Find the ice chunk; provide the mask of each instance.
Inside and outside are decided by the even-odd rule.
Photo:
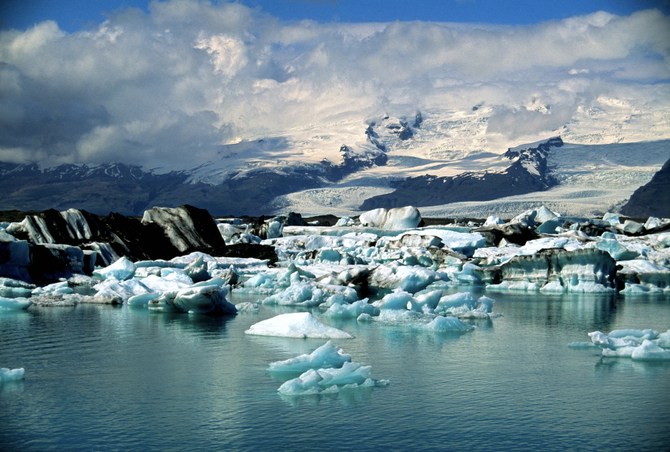
[[[670,328],[668,331],[663,333],[659,334],[655,342],[659,346],[663,348],[670,349]]]
[[[404,310],[408,309],[408,304],[415,300],[414,299],[411,294],[399,289],[394,292],[385,296],[380,300],[373,303],[373,305],[381,310]]]
[[[434,271],[423,267],[409,266],[402,265],[398,262],[393,262],[386,265],[380,265],[371,272],[368,281],[370,286],[385,289],[393,289],[400,288],[408,292],[415,293],[425,288],[430,284],[436,281],[444,279],[446,275]]]
[[[421,223],[421,216],[417,207],[407,206],[408,207],[394,208],[389,210],[382,208],[366,212],[360,215],[359,220],[363,226],[375,227],[382,229],[410,229],[415,228]]]
[[[184,269],[185,274],[190,277],[193,282],[199,282],[206,281],[210,279],[210,275],[208,271],[208,265],[204,259],[204,255],[200,255]]]
[[[636,329],[620,329],[611,331],[608,336],[611,338],[623,339],[634,340],[638,342],[642,342],[644,340],[652,340],[658,338],[658,332],[651,329],[646,329],[642,330]]]
[[[649,340],[644,340],[640,346],[635,348],[632,352],[631,358],[635,360],[670,360],[670,350],[665,350]]]
[[[546,206],[541,206],[537,211],[535,219],[535,223],[543,223],[558,217],[561,215],[549,210]]]
[[[105,279],[112,278],[112,277],[120,281],[129,279],[133,277],[137,268],[136,265],[125,257],[122,257],[109,266],[95,271],[95,272]]]
[[[596,243],[596,248],[609,253],[615,261],[629,260],[634,259],[639,256],[639,253],[630,250],[617,241],[613,234],[604,233],[602,239]]]
[[[244,332],[251,335],[270,336],[297,338],[320,338],[343,339],[354,338],[351,334],[324,324],[318,320],[309,312],[295,313],[282,314],[266,320],[256,323]]]
[[[489,216],[483,225],[483,227],[487,227],[497,225],[501,225],[506,223],[503,220],[496,216]]]
[[[157,293],[146,293],[144,294],[134,295],[129,298],[127,302],[129,306],[147,307],[150,302],[161,295]]]
[[[37,287],[32,291],[32,295],[36,296],[44,294],[69,294],[75,292],[69,285],[67,281],[62,281],[57,283],[53,283],[42,287]]]
[[[6,368],[0,368],[0,384],[7,382],[14,381],[23,380],[25,377],[25,369],[23,368],[12,369]]]
[[[438,316],[427,324],[423,326],[423,329],[438,332],[466,332],[471,331],[474,327],[465,324],[457,318],[452,316]]]
[[[377,380],[370,378],[371,366],[366,366],[361,363],[347,362],[341,368],[335,369],[321,369],[317,370],[311,369],[304,373],[300,377],[288,381],[281,385],[278,391],[281,395],[300,396],[339,392],[339,388],[353,389],[360,387],[371,387],[386,386],[389,384],[388,380]]]
[[[460,312],[464,312],[476,309],[477,301],[473,295],[469,292],[463,292],[445,296],[440,299],[438,304],[435,309],[435,313],[444,315],[449,314],[453,315]]]
[[[331,368],[341,368],[345,362],[351,362],[351,355],[346,354],[332,343],[332,340],[328,342],[315,350],[309,354],[305,354],[285,360],[271,363],[268,370],[271,372],[296,372],[303,373],[310,369]]]
[[[413,310],[419,312],[432,313],[438,305],[441,298],[442,292],[441,290],[436,290],[418,295],[411,301],[407,305],[407,309]]]
[[[150,275],[140,281],[148,288],[148,292],[152,292],[161,293],[183,289],[191,286],[193,284],[187,282],[178,280],[174,278],[168,278],[154,275]]]
[[[334,304],[322,315],[332,318],[357,318],[362,314],[367,314],[371,316],[376,316],[380,314],[380,309],[368,303],[366,299],[357,301],[351,304]]]
[[[212,314],[236,314],[237,310],[235,306],[227,301],[226,296],[228,292],[228,287],[223,287],[215,285],[199,286],[184,289],[177,291],[173,303],[178,310],[191,313]]]
[[[146,279],[142,281],[134,278],[126,281],[118,281],[112,278],[101,282],[93,287],[97,292],[95,297],[101,297],[109,295],[119,297],[123,300],[127,300],[133,296],[159,291],[153,290],[144,283]]]
[[[620,224],[620,220],[619,215],[612,213],[608,212],[604,214],[602,219],[612,225],[616,225]]]
[[[0,310],[20,310],[27,309],[34,303],[30,299],[22,297],[16,298],[10,298],[0,297]]]

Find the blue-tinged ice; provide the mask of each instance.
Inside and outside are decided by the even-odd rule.
[[[12,298],[0,297],[0,310],[21,310],[28,309],[32,305],[32,301],[28,298],[21,297],[17,298]]]
[[[132,262],[125,257],[121,257],[111,265],[94,271],[104,279],[113,278],[120,281],[127,280],[133,277],[137,268],[136,264]]]
[[[381,310],[404,310],[408,309],[408,303],[410,303],[414,300],[413,296],[409,293],[405,291],[400,289],[396,289],[393,293],[388,294],[381,299],[373,303],[373,305]]]
[[[467,332],[473,330],[475,326],[467,325],[457,318],[452,316],[437,316],[430,322],[421,327],[426,330],[442,333],[451,332]]]
[[[25,377],[25,369],[23,368],[12,369],[6,368],[0,368],[0,384],[7,382],[23,380]]]
[[[300,377],[290,380],[281,385],[277,391],[281,394],[291,396],[298,396],[322,394],[331,394],[338,393],[341,388],[353,389],[359,387],[375,387],[386,386],[389,384],[388,380],[377,380],[370,378],[371,370],[371,366],[366,366],[361,363],[351,362],[345,362],[341,368],[335,369],[321,369],[317,370],[311,369],[302,374]]]
[[[325,317],[336,318],[357,318],[362,314],[367,314],[371,316],[378,316],[380,312],[380,309],[368,303],[367,299],[359,300],[351,304],[332,304],[324,314]]]
[[[343,350],[335,346],[331,341],[329,341],[309,354],[304,354],[296,357],[281,361],[277,361],[270,364],[268,371],[273,372],[296,372],[303,373],[310,369],[331,368],[341,368],[347,362],[351,362],[351,355],[345,354]]]
[[[130,297],[126,303],[130,306],[144,307],[146,308],[151,301],[159,297],[161,295],[158,293],[145,293],[143,294],[135,295]]]
[[[226,298],[229,288],[228,286],[222,287],[213,283],[213,285],[190,287],[175,291],[162,293],[159,297],[154,298],[148,301],[148,308],[152,310],[173,311],[201,314],[221,314],[225,315],[237,313],[237,308],[232,303],[228,302]]]
[[[294,338],[313,338],[336,339],[347,339],[355,337],[348,333],[333,327],[326,325],[318,320],[309,312],[295,313],[282,314],[266,320],[256,323],[244,332],[249,335],[272,336]]]
[[[598,331],[589,333],[593,344],[601,348],[603,356],[610,357],[624,357],[636,360],[670,360],[670,342],[670,331],[660,334],[656,331],[649,329],[640,330],[638,329],[622,329],[612,331],[608,335]]]

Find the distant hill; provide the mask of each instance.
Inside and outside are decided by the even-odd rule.
[[[637,218],[646,218],[651,216],[663,218],[670,218],[670,160],[668,160],[659,171],[655,174],[650,182],[636,190],[625,205],[621,209],[621,213],[627,216]]]

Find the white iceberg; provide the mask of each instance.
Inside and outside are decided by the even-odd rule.
[[[282,314],[255,324],[245,331],[246,334],[264,336],[273,336],[293,338],[316,338],[347,339],[355,337],[348,333],[324,324],[318,320],[309,312],[302,313],[292,313]]]
[[[296,357],[281,361],[274,362],[269,365],[268,371],[273,372],[297,372],[304,373],[310,369],[331,368],[340,368],[347,362],[351,362],[351,355],[345,353],[330,341],[315,350],[309,354],[304,354]]]
[[[120,281],[127,280],[133,277],[137,268],[136,264],[132,262],[125,257],[121,257],[112,264],[104,268],[94,271],[104,279],[113,278]]]
[[[375,380],[370,378],[371,370],[371,366],[366,366],[361,363],[347,362],[341,368],[335,369],[321,369],[317,370],[311,369],[304,373],[300,377],[287,381],[277,389],[280,394],[291,396],[298,396],[334,393],[339,392],[340,387],[351,389],[358,387],[371,387],[386,386],[389,384],[388,380]]]

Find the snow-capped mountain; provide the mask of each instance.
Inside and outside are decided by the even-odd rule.
[[[252,137],[221,146],[218,152],[206,160],[193,160],[188,168],[174,166],[171,161],[158,168],[142,168],[121,163],[95,165],[34,163],[30,164],[0,163],[0,188],[5,195],[0,202],[0,210],[61,209],[76,207],[103,214],[113,211],[135,216],[154,206],[197,205],[216,215],[269,215],[295,211],[307,214],[355,215],[375,207],[421,206],[424,216],[465,216],[484,217],[492,213],[512,216],[522,210],[542,204],[564,214],[591,215],[619,208],[637,188],[647,183],[670,157],[670,118],[645,118],[661,122],[645,132],[638,117],[631,117],[617,129],[598,128],[604,110],[583,112],[583,118],[540,136],[521,135],[513,142],[489,129],[494,109],[481,102],[467,110],[434,109],[423,111],[408,108],[405,115],[376,114],[365,117],[355,112],[320,123],[285,131],[273,137]],[[527,107],[550,114],[547,106],[537,105]]]

